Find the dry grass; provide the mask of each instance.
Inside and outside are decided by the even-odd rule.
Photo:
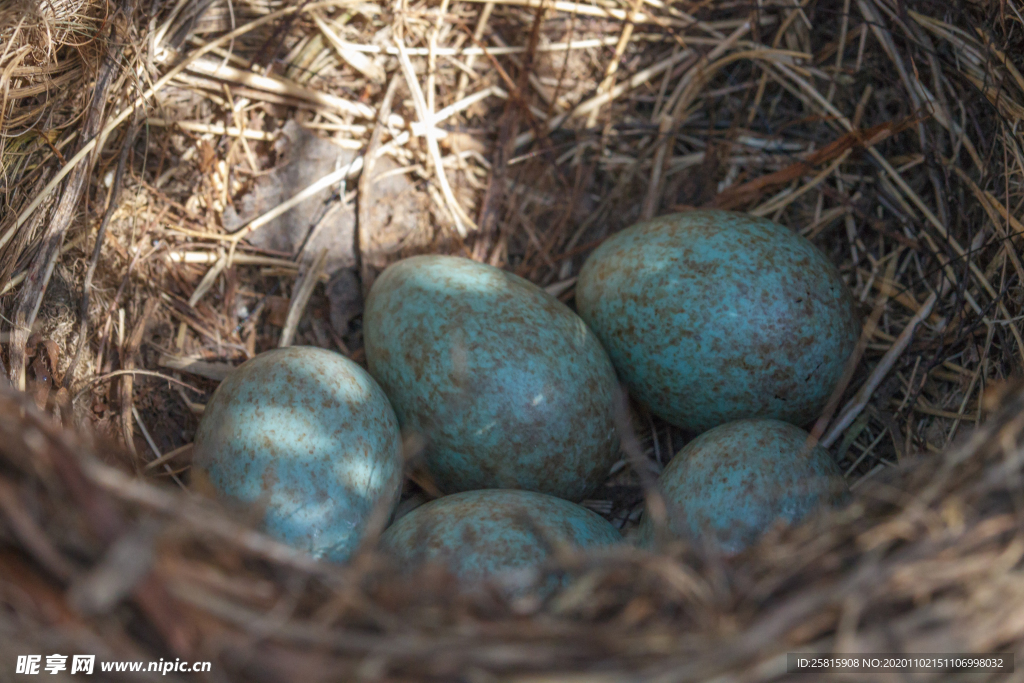
[[[24,2],[0,13],[0,157],[5,185],[0,227],[8,375],[62,420],[84,423],[127,447],[119,470],[186,482],[191,437],[206,398],[229,367],[282,342],[324,346],[361,360],[360,297],[384,265],[409,253],[438,250],[512,269],[570,302],[579,265],[601,239],[641,218],[693,206],[721,206],[768,216],[808,236],[836,261],[862,307],[866,332],[844,393],[815,427],[859,495],[852,508],[774,538],[728,563],[690,550],[579,559],[575,586],[548,603],[506,605],[487,595],[456,596],[443,580],[414,596],[371,556],[346,569],[314,566],[217,516],[190,517],[175,494],[75,461],[72,446],[3,445],[7,563],[35,604],[69,604],[58,590],[97,570],[116,537],[157,543],[149,577],[124,589],[134,607],[120,613],[111,605],[75,622],[113,648],[216,659],[227,677],[247,678],[248,665],[288,679],[298,651],[311,678],[490,679],[515,672],[585,671],[642,672],[641,680],[775,680],[779,653],[797,647],[881,650],[1011,649],[1020,642],[1019,497],[1019,396],[1011,391],[1007,411],[975,432],[992,392],[1023,370],[1024,7],[1014,0],[948,3],[857,0],[685,3],[640,2],[282,2],[278,0],[148,3],[123,8],[87,0],[77,3]],[[320,172],[268,200],[268,187],[289,178],[286,121],[336,143]],[[639,479],[622,466],[591,506],[628,530],[641,510]],[[638,411],[633,423],[651,469],[657,471],[689,437]],[[47,618],[18,607],[13,618],[43,629]],[[84,519],[64,536],[53,530],[75,509]],[[8,398],[7,433],[26,429]],[[91,483],[68,504],[75,476]],[[98,522],[83,510],[111,505]],[[344,243],[348,251],[326,253],[320,245]]]

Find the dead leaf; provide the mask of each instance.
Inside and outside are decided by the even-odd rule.
[[[392,256],[406,250],[418,248],[430,244],[433,236],[430,220],[431,202],[427,193],[410,181],[408,173],[400,172],[401,167],[387,156],[376,159],[373,169],[373,179],[368,189],[368,196],[359,200],[366,203],[364,211],[366,226],[361,226],[363,245],[363,264],[379,268],[386,266]]]
[[[235,207],[226,208],[222,217],[225,228],[232,232],[277,206],[327,175],[345,166],[355,158],[355,151],[343,149],[303,128],[290,119],[282,129],[284,135],[274,144],[279,156],[276,168],[256,181],[252,191],[235,201]],[[328,249],[326,272],[330,273],[355,265],[355,215],[353,206],[330,200],[337,187],[323,190],[252,233],[247,239],[253,246],[295,255],[307,239],[313,254],[324,248]]]

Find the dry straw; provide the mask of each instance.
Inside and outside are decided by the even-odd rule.
[[[0,661],[30,652],[92,652],[107,660],[210,659],[215,680],[787,681],[785,652],[1017,651],[1024,640],[1024,520],[1021,516],[1024,394],[1012,378],[1024,372],[1024,264],[1024,7],[1017,1],[773,0],[759,3],[523,0],[357,2],[22,0],[0,4],[0,274],[3,280],[3,371],[27,396],[4,389],[0,402]],[[583,258],[608,235],[640,218],[699,206],[726,207],[772,218],[808,236],[836,262],[861,305],[865,332],[841,391],[815,427],[857,493],[853,504],[791,529],[778,529],[740,557],[726,558],[680,544],[655,555],[625,548],[600,555],[561,557],[543,570],[568,572],[575,580],[557,595],[504,602],[494,590],[463,591],[444,575],[402,576],[370,550],[345,567],[324,565],[259,534],[239,511],[224,511],[187,490],[190,443],[205,402],[227,370],[260,351],[291,343],[324,346],[361,360],[360,296],[384,264],[417,251],[459,254],[509,268],[568,301]],[[628,453],[591,506],[628,531],[642,508],[642,485],[689,437],[637,409]],[[316,177],[267,195],[288,163],[287,124],[337,143],[338,163]],[[274,242],[282,220],[307,211],[309,231],[292,242]],[[326,233],[352,247],[340,254],[313,240]],[[407,506],[431,494],[414,473]]]

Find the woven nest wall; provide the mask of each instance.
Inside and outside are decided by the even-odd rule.
[[[93,653],[101,660],[210,660],[211,672],[161,677],[218,681],[767,681],[807,678],[786,672],[786,652],[1014,652],[1024,640],[1024,414],[1022,312],[1024,203],[1024,6],[1015,0],[942,3],[872,0],[501,2],[394,2],[16,0],[0,5],[0,273],[5,387],[0,395],[0,680],[12,679],[18,654]],[[321,345],[361,362],[363,295],[386,264],[415,253],[452,253],[513,270],[571,304],[580,264],[605,237],[643,218],[706,205],[769,217],[810,238],[836,263],[859,303],[864,332],[842,389],[813,428],[851,483],[853,502],[791,528],[779,527],[735,558],[678,543],[651,554],[628,546],[597,554],[557,553],[512,601],[488,589],[465,591],[444,574],[404,577],[368,544],[347,566],[317,562],[254,531],[252,517],[190,491],[191,444],[205,403],[228,370],[261,351],[287,344]],[[635,408],[616,472],[586,505],[630,535],[643,508],[642,472],[656,473],[690,437]],[[402,503],[406,510],[430,497],[430,482],[411,470]],[[1020,674],[914,674],[920,680],[1019,680]],[[553,595],[533,591],[551,571],[574,579]],[[147,676],[97,672],[113,681]]]

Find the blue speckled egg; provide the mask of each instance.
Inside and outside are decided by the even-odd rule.
[[[754,541],[779,519],[793,524],[821,505],[838,505],[845,502],[849,494],[843,475],[828,452],[819,445],[809,448],[809,433],[790,424],[768,418],[729,422],[704,433],[689,443],[672,459],[659,478],[662,493],[674,514],[670,515],[669,529],[677,535],[694,539],[709,539],[726,552],[737,552]],[[645,514],[639,532],[640,544],[650,545],[653,526]]]
[[[543,562],[548,556],[551,543],[561,543],[579,549],[615,544],[622,540],[618,531],[607,521],[592,511],[565,500],[536,492],[490,489],[464,492],[440,498],[420,506],[394,523],[382,536],[380,545],[407,566],[416,566],[426,562],[442,562],[458,577],[465,580],[479,580],[502,571],[531,567]]]
[[[265,352],[239,366],[221,383],[208,403],[196,435],[193,469],[221,494],[244,502],[266,504],[264,523],[268,533],[296,547],[332,561],[344,561],[358,545],[366,519],[379,501],[391,510],[397,502],[402,482],[402,449],[398,422],[385,394],[369,374],[349,359],[327,350],[310,347],[291,347]]]
[[[668,422],[697,433],[734,419],[769,417],[803,425],[817,417],[841,376],[859,335],[859,325],[851,295],[833,264],[804,237],[766,219],[733,212],[703,210],[664,216],[642,222],[612,236],[593,252],[582,268],[575,291],[579,313],[600,339],[631,394]]]
[[[579,501],[602,482],[617,457],[618,442],[613,416],[613,398],[617,387],[614,369],[597,339],[576,314],[540,288],[508,272],[467,259],[444,256],[416,256],[390,265],[374,283],[364,309],[364,342],[369,369],[390,398],[403,429],[423,436],[426,444],[425,462],[440,489],[447,493],[484,488],[511,488],[537,491]]]

